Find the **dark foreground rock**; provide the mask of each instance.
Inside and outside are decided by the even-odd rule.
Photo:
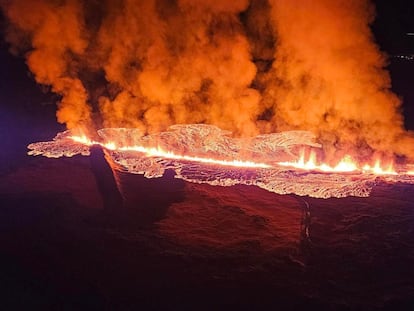
[[[252,310],[263,309],[270,310],[410,310],[414,303],[414,219],[413,186],[380,184],[370,198],[315,199],[276,195],[255,187],[244,186],[224,187],[175,182],[174,176],[149,180],[139,176],[121,176],[123,200],[118,197],[111,181],[111,175],[103,172],[105,161],[93,168],[90,159],[81,157],[57,160],[29,157],[18,166],[0,177],[0,272],[2,304],[8,309],[77,310],[82,309],[133,310],[140,309],[201,310],[234,309]]]

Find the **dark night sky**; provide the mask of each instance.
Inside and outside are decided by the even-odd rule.
[[[411,61],[398,59],[394,56],[401,55],[410,55],[414,54],[414,36],[407,35],[407,33],[414,33],[414,5],[412,1],[402,0],[395,1],[383,0],[375,1],[377,13],[377,17],[372,28],[377,41],[380,46],[390,57],[389,69],[392,77],[392,89],[403,99],[403,111],[405,118],[407,129],[414,129],[414,90],[412,86],[414,85],[414,60]]]
[[[375,0],[377,16],[373,26],[374,33],[378,42],[385,51],[392,55],[402,53],[406,53],[410,54],[414,53],[414,36],[408,36],[407,33],[412,32],[414,33],[414,11],[412,1],[400,0],[395,1],[383,0]]]

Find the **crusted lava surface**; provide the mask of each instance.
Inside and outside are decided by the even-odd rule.
[[[190,183],[174,178],[174,172],[168,170],[164,177],[149,179],[142,176],[119,172],[114,176],[99,147],[91,156],[56,159],[26,157],[0,177],[0,194],[2,201],[0,210],[2,302],[10,307],[97,309],[129,309],[134,308],[207,310],[231,308],[244,309],[295,309],[342,310],[355,309],[388,310],[407,308],[413,304],[414,280],[412,265],[414,258],[414,204],[411,199],[414,194],[414,187],[402,184],[380,184],[367,199],[357,197],[322,199],[275,194],[255,186],[239,185],[227,187]]]

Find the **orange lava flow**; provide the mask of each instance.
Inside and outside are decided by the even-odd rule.
[[[307,159],[306,159],[304,151],[302,151],[300,157],[297,161],[291,162],[280,162],[277,164],[284,166],[293,167],[299,169],[308,170],[312,170],[326,172],[337,172],[341,173],[350,172],[359,172],[378,175],[399,175],[394,169],[392,162],[384,169],[380,160],[377,160],[373,166],[366,164],[361,167],[358,163],[354,161],[350,155],[345,155],[335,166],[331,166],[327,164],[318,164],[316,158],[315,152],[311,151]]]
[[[271,168],[272,166],[264,163],[260,163],[251,161],[237,160],[221,160],[217,159],[200,157],[196,156],[180,155],[170,151],[166,151],[161,148],[148,147],[136,145],[134,146],[130,146],[118,147],[114,142],[102,143],[91,140],[85,136],[70,136],[70,138],[76,142],[91,146],[92,145],[99,145],[109,150],[126,151],[132,151],[139,152],[151,157],[161,157],[169,159],[189,161],[210,164],[214,164],[226,166],[240,167],[251,168]]]
[[[304,150],[302,151],[298,160],[287,162],[277,162],[277,166],[289,167],[301,170],[312,171],[317,171],[329,173],[345,173],[349,172],[369,174],[380,175],[414,175],[414,170],[410,170],[405,172],[397,172],[392,162],[387,165],[383,165],[380,160],[376,160],[373,165],[368,164],[360,165],[352,159],[351,155],[346,155],[334,166],[323,163],[318,163],[316,153],[312,150],[306,158]],[[69,138],[76,142],[90,146],[95,145],[99,145],[109,150],[118,151],[130,151],[142,153],[150,157],[160,157],[170,159],[189,161],[202,163],[245,168],[274,168],[274,166],[264,163],[242,160],[224,160],[195,156],[183,155],[177,154],[171,151],[166,151],[159,147],[147,147],[139,145],[129,146],[119,146],[114,142],[108,142],[104,143],[91,140],[86,135],[81,136],[70,136]]]

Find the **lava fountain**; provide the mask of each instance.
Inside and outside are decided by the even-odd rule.
[[[162,177],[168,168],[175,172],[175,177],[189,182],[202,183],[218,186],[230,186],[238,184],[253,185],[278,194],[293,194],[321,198],[354,196],[367,197],[378,182],[394,183],[398,182],[414,184],[414,175],[410,165],[400,165],[396,168],[393,162],[386,163],[377,158],[373,163],[359,163],[346,154],[335,166],[318,162],[316,153],[323,147],[316,142],[312,133],[304,131],[292,131],[262,135],[250,138],[231,138],[228,133],[214,126],[196,124],[171,126],[168,131],[146,135],[136,129],[118,128],[106,128],[98,131],[100,141],[95,141],[84,135],[76,135],[70,131],[59,133],[52,141],[32,143],[28,146],[30,155],[41,155],[52,158],[69,157],[79,154],[87,156],[92,145],[99,145],[104,149],[113,170],[135,174],[141,174],[148,178]]]

